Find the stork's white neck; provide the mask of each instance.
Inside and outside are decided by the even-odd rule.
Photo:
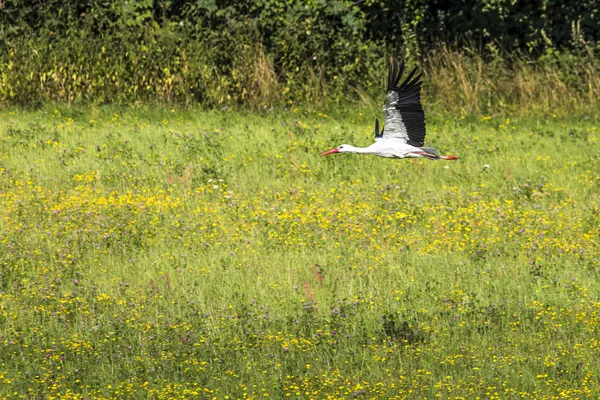
[[[354,153],[365,154],[369,154],[374,153],[368,148],[370,147],[362,148],[344,144],[342,149],[339,151],[342,153]]]

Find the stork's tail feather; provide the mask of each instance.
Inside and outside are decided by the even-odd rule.
[[[436,160],[440,159],[447,160],[456,160],[459,158],[455,156],[442,156],[438,154],[436,149],[431,147],[422,147],[419,149],[423,151],[416,153],[421,155],[429,159]]]
[[[439,156],[436,149],[431,147],[421,147],[421,150],[427,153],[435,156]]]

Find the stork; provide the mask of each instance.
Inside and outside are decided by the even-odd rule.
[[[426,133],[424,112],[420,101],[422,72],[415,77],[417,71],[416,67],[410,72],[404,81],[400,83],[405,67],[404,61],[399,67],[397,59],[393,58],[388,64],[388,76],[386,100],[383,106],[384,126],[379,133],[379,119],[375,123],[375,142],[366,148],[357,147],[345,144],[320,154],[322,156],[339,153],[347,153],[370,154],[383,157],[394,158],[425,158],[435,160],[441,159],[446,160],[457,160],[457,156],[442,156],[438,154],[435,148],[423,147]]]

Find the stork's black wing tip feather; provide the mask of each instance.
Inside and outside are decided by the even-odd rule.
[[[404,60],[400,65],[396,57],[392,57],[388,62],[388,75],[387,88],[386,92],[389,92],[398,88],[398,83],[404,72],[405,66]]]
[[[375,126],[375,138],[377,139],[382,137],[383,135],[383,128],[380,133],[379,130],[379,121],[380,120],[376,119]]]
[[[394,84],[395,78],[397,74],[397,61],[395,57],[392,57],[388,62],[388,79],[387,92],[388,92],[394,88]]]

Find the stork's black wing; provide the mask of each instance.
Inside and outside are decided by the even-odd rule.
[[[415,76],[417,69],[416,67],[410,72],[404,81],[400,83],[405,67],[404,61],[399,67],[396,57],[388,65],[389,70],[386,100],[383,107],[385,128],[383,135],[384,138],[393,138],[402,140],[415,147],[422,147],[424,143],[424,139],[426,134],[424,114],[420,99],[422,73]]]

